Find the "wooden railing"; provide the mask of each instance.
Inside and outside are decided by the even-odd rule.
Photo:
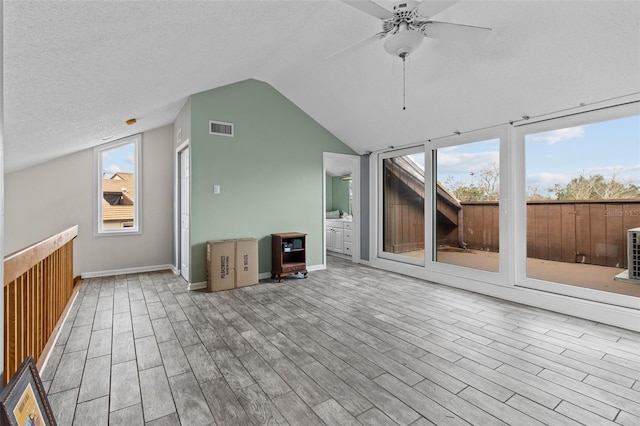
[[[4,261],[4,383],[6,384],[25,358],[31,354],[40,369],[64,316],[65,311],[74,293],[73,262],[73,239],[79,234],[77,225],[56,235],[6,257]]]

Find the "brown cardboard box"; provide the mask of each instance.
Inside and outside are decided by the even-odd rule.
[[[257,284],[258,282],[258,248],[256,239],[240,239],[236,241],[236,248],[235,252],[236,256],[236,272],[235,287],[242,287]]]
[[[234,240],[225,240],[221,241],[207,241],[207,287],[209,291],[217,291],[231,289],[235,288],[235,244]]]

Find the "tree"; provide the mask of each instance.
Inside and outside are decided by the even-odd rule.
[[[453,176],[449,176],[445,181],[445,187],[459,200],[463,202],[467,201],[495,201],[499,199],[499,168],[494,162],[492,165],[484,168],[477,172],[470,172],[472,179],[471,183],[459,181],[454,181]]]
[[[563,186],[557,183],[553,187],[549,189],[549,193],[555,194],[556,200],[595,200],[618,199],[640,198],[640,187],[630,182],[621,182],[617,180],[619,172],[615,172],[608,180],[601,174],[585,176],[581,174]]]
[[[550,197],[546,197],[538,193],[539,187],[538,185],[528,185],[528,200],[542,200],[547,199]]]
[[[557,183],[548,189],[550,196],[544,196],[538,192],[539,186],[528,186],[528,200],[542,200],[546,199],[569,200],[600,200],[623,199],[640,199],[640,185],[636,185],[630,180],[624,182],[619,179],[619,170],[607,178],[600,174],[586,176],[582,174],[572,179],[565,185]],[[478,201],[498,201],[500,196],[499,183],[499,169],[495,163],[476,172],[471,172],[472,182],[455,181],[452,175],[444,181],[444,186],[459,200],[463,202]]]
[[[490,166],[482,169],[477,174],[478,185],[479,189],[483,192],[485,197],[489,199],[499,199],[499,183],[500,171],[498,166],[496,163],[492,163]],[[473,171],[470,175],[474,176]]]

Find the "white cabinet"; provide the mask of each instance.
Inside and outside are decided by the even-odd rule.
[[[334,227],[326,227],[326,232],[327,250],[342,253],[343,251],[344,240],[343,233],[343,229]]]
[[[352,255],[352,243],[353,239],[352,234],[352,222],[338,219],[327,219],[325,233],[327,250],[339,253],[343,253],[348,255]]]
[[[345,226],[343,236],[343,252],[348,255],[352,255],[353,231]],[[348,224],[351,225],[351,223]]]
[[[333,251],[341,253],[343,252],[344,241],[343,238],[343,229],[337,228],[333,228],[333,232],[334,236],[333,241],[333,245],[332,247]]]
[[[347,256],[352,256],[352,243],[349,243],[345,242],[344,245],[344,254],[349,255]]]

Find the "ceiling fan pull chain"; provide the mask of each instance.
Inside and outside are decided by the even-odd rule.
[[[402,54],[401,56],[403,61],[403,110],[406,110],[406,69],[405,71],[406,54]]]

